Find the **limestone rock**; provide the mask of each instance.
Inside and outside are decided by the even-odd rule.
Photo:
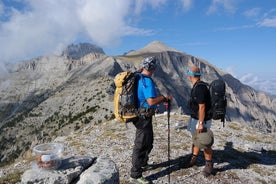
[[[94,164],[86,170],[80,175],[80,177],[79,181],[76,182],[76,184],[90,184],[99,183],[118,184],[119,182],[119,172],[117,167],[115,163],[109,159],[107,158],[102,157],[97,159],[95,164]]]
[[[26,171],[24,173],[21,178],[21,184],[37,183],[44,184],[66,184],[70,183],[77,178],[78,178],[82,171],[92,165],[96,158],[91,157],[87,156],[73,156],[62,160],[62,161],[61,167],[55,170],[50,170],[40,169],[34,166],[33,168]]]

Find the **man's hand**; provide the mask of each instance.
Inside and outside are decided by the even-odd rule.
[[[162,95],[164,98],[163,102],[167,103],[172,101],[172,96],[168,95]]]
[[[197,126],[198,124],[196,131],[198,132],[196,133],[201,133],[203,131],[204,127],[202,123],[198,123]]]

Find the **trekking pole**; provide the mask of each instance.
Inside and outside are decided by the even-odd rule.
[[[170,184],[170,101],[168,101],[168,103],[167,101],[165,105],[166,107],[167,113],[167,117],[168,123],[167,121],[168,125],[168,166],[169,168],[168,173],[169,171],[168,178],[168,183]]]

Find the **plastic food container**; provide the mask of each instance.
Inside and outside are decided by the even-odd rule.
[[[41,144],[34,147],[33,150],[34,154],[36,158],[36,163],[39,168],[48,169],[57,169],[61,164],[61,158],[63,150],[63,145],[58,143],[44,143],[46,144]]]

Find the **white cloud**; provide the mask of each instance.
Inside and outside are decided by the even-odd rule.
[[[103,46],[107,46],[111,45],[115,43],[116,45],[120,41],[120,37],[125,34],[124,29],[127,26],[124,18],[128,15],[130,8],[130,3],[125,2],[121,1],[111,1],[114,3],[105,3],[104,7],[102,1],[86,1],[78,7],[77,12],[77,16],[79,17],[80,23],[83,27],[86,32],[90,37],[93,40],[98,44]]]
[[[157,8],[161,5],[165,4],[168,0],[144,0],[145,5],[147,1],[153,8]]]
[[[240,73],[237,68],[233,66],[228,66],[230,67],[226,68],[226,72],[230,73],[230,74],[244,84],[250,86],[256,90],[259,91],[265,92],[269,94],[276,95],[276,78],[274,77],[269,77],[259,76],[251,73],[241,74]]]
[[[24,6],[24,10],[16,9],[13,8],[9,13],[9,17],[6,21],[0,22],[0,61],[9,61],[28,58],[55,52],[59,52],[61,48],[75,41],[80,38],[85,38],[100,46],[113,47],[119,44],[123,36],[132,35],[150,35],[154,34],[154,30],[149,30],[133,26],[133,21],[136,15],[132,13],[135,9],[138,13],[142,13],[142,7],[148,5],[154,8],[165,3],[167,0],[152,0],[148,1],[144,0],[128,1],[98,0],[61,0],[57,1],[39,0],[26,0]],[[5,7],[0,4],[0,14]]]
[[[233,76],[236,77],[236,73],[235,75],[236,71],[235,67],[231,66],[230,66],[226,68],[226,72],[227,72]]]
[[[222,7],[224,11],[228,12],[233,13],[236,11],[236,7],[234,5],[235,1],[231,0],[212,0],[212,2],[207,12],[208,15],[216,12]]]
[[[254,84],[259,81],[258,77],[250,73],[249,73],[245,75],[240,78],[240,81],[246,83],[246,84],[250,84],[250,85]]]
[[[228,66],[230,67],[226,68],[226,72],[230,73],[230,74],[244,84],[250,86],[256,90],[259,91],[265,92],[269,94],[276,95],[276,77],[269,77],[259,76],[251,73],[241,74],[240,73],[237,68],[233,66]]]
[[[216,29],[216,31],[228,31],[246,29],[250,29],[258,27],[276,27],[276,15],[272,14],[276,12],[276,9],[273,9],[264,14],[265,15],[260,18],[260,8],[254,8],[249,10],[248,10],[243,13],[245,17],[257,19],[259,20],[255,23],[251,25],[243,25],[227,27],[224,27]]]
[[[246,17],[251,18],[255,18],[259,16],[260,12],[261,9],[259,8],[253,8],[251,9],[250,9],[246,11],[243,13]]]
[[[276,27],[276,8],[271,9],[270,11],[266,12],[262,18],[262,20],[257,23],[258,26],[263,27]]]
[[[165,4],[169,0],[137,0],[133,1],[134,3],[134,9],[132,13],[135,15],[140,15],[147,7],[148,4],[150,6],[154,8],[152,9],[156,9]]]
[[[243,83],[248,85],[259,91],[262,91],[271,94],[276,95],[276,78],[268,78],[260,77],[250,73],[247,74],[239,78],[239,80]]]
[[[276,27],[276,17],[272,17],[274,18],[267,18],[258,23],[257,25],[261,27]]]
[[[2,2],[0,2],[0,19],[1,17],[4,13],[4,6]]]
[[[189,11],[193,4],[193,0],[181,0],[183,9],[185,10],[183,11]]]
[[[263,17],[265,17],[263,18],[269,17],[274,15],[275,17],[276,9],[276,8],[273,8],[271,9],[267,12],[265,13]]]
[[[0,80],[8,73],[7,69],[5,65],[5,64],[0,62]],[[1,89],[1,88],[0,87],[0,89]]]
[[[235,30],[250,29],[256,27],[256,25],[241,25],[239,26],[225,27],[217,28],[216,31],[231,31]]]

